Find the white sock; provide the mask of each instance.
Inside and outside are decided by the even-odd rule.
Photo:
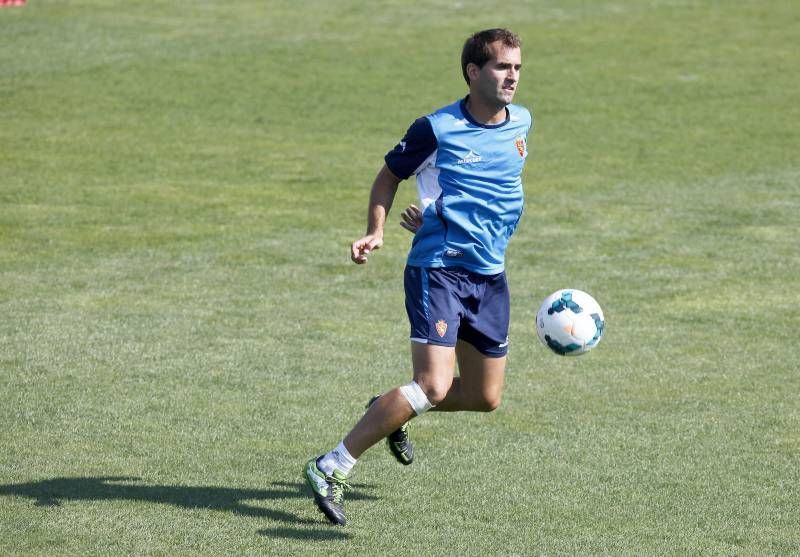
[[[358,460],[353,458],[342,441],[338,446],[333,450],[327,453],[319,460],[318,465],[319,469],[326,474],[332,474],[334,469],[347,476],[350,472]]]

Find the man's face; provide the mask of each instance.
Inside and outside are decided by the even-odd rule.
[[[470,69],[470,94],[478,95],[486,103],[497,108],[501,108],[512,102],[519,79],[521,67],[521,52],[519,48],[506,47],[502,42],[497,41],[489,45],[493,53],[493,57],[481,68],[473,65]]]

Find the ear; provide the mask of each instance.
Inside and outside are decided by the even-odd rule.
[[[470,81],[476,80],[480,72],[480,68],[474,63],[468,63],[466,69],[466,71]]]

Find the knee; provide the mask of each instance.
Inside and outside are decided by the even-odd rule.
[[[419,384],[431,405],[436,406],[444,400],[450,388],[452,381],[421,381]]]
[[[490,395],[481,397],[475,404],[475,411],[484,412],[491,412],[495,410],[500,406],[502,401],[502,397],[499,393],[495,395]]]

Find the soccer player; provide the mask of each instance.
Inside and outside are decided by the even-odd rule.
[[[464,44],[460,65],[470,93],[466,97],[414,121],[399,144],[385,156],[385,163],[375,178],[370,194],[367,233],[351,244],[351,259],[357,264],[366,264],[371,252],[382,247],[385,222],[400,182],[415,174],[421,209],[411,207],[404,212],[402,225],[415,233],[407,261],[404,280],[407,313],[409,317],[413,381],[370,400],[366,413],[336,448],[308,462],[303,472],[320,510],[332,523],[344,525],[343,494],[347,477],[361,454],[386,437],[391,451],[400,463],[407,465],[413,461],[413,447],[408,436],[408,421],[428,411],[492,411],[500,404],[505,373],[509,322],[509,296],[504,268],[505,250],[523,211],[522,171],[527,154],[527,137],[533,123],[527,109],[511,104],[519,82],[521,66],[520,39],[507,29],[490,29],[473,34]],[[454,377],[457,362],[459,375]]]

